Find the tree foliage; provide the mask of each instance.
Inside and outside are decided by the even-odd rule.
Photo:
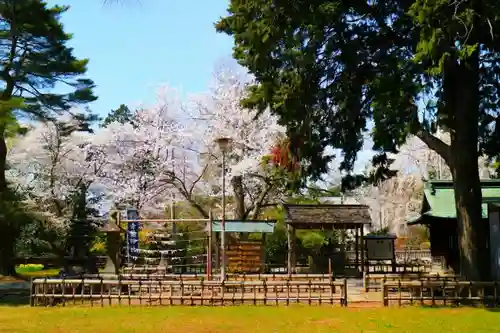
[[[40,124],[28,131],[26,135],[18,138],[8,154],[9,165],[8,178],[12,185],[25,196],[21,202],[27,211],[31,212],[36,222],[23,231],[36,230],[37,237],[32,237],[31,243],[35,248],[49,250],[59,255],[76,254],[71,249],[86,237],[86,231],[93,228],[88,228],[87,217],[95,214],[101,195],[96,183],[97,177],[105,163],[103,156],[92,143],[92,134],[87,132],[88,124],[83,120],[78,120],[70,116],[59,117],[56,122],[48,122]],[[70,235],[69,239],[63,235]]]
[[[39,119],[48,119],[55,113],[68,110],[75,105],[92,101],[96,99],[92,91],[94,84],[91,80],[82,78],[87,69],[88,59],[77,59],[73,54],[73,49],[66,44],[71,40],[72,35],[65,32],[59,20],[61,15],[70,8],[66,6],[56,6],[48,8],[44,1],[34,0],[25,0],[21,1],[3,1],[0,7],[1,23],[0,39],[4,40],[1,51],[3,60],[0,77],[5,83],[1,97],[2,101],[8,101],[15,97],[23,98],[23,104],[11,109],[13,111],[22,111]],[[56,85],[62,83],[70,89],[61,93],[55,93],[51,91]]]
[[[129,123],[133,124],[133,113],[127,105],[123,104],[121,104],[117,109],[111,110],[109,114],[104,119],[101,124],[101,127],[105,127],[114,122],[117,122],[122,124]]]
[[[74,106],[92,101],[96,99],[93,93],[94,83],[90,80],[83,77],[87,69],[88,60],[75,57],[72,49],[68,44],[72,36],[65,31],[60,21],[60,16],[70,8],[63,6],[49,7],[46,2],[40,0],[0,1],[0,79],[2,83],[0,90],[0,199],[5,205],[10,199],[5,172],[7,151],[6,137],[25,131],[18,120],[52,120],[60,113],[69,111]],[[11,260],[15,239],[20,229],[6,221],[11,218],[4,216],[0,221],[0,226],[4,231],[0,236],[0,273],[11,273],[13,269]],[[94,118],[87,114],[78,115],[78,118]]]
[[[257,122],[253,119],[256,113],[242,108],[239,102],[246,92],[247,79],[239,73],[226,69],[216,73],[209,91],[191,96],[187,102],[181,103],[174,88],[162,89],[155,104],[141,107],[130,115],[133,123],[118,120],[111,123],[97,133],[101,145],[109,158],[108,166],[104,168],[103,182],[116,201],[131,201],[144,211],[154,209],[162,211],[167,201],[188,201],[203,217],[208,217],[209,211],[205,205],[207,197],[217,198],[216,215],[220,212],[220,200],[222,193],[222,155],[216,142],[221,137],[231,138],[230,148],[226,155],[225,166],[228,213],[237,219],[257,218],[264,207],[277,204],[282,197],[285,175],[270,162],[271,150],[283,136],[284,130],[270,113],[264,113]]]
[[[477,163],[478,154],[497,155],[499,151],[498,107],[500,92],[498,88],[499,58],[500,4],[496,1],[393,0],[389,1],[308,1],[234,0],[229,3],[228,14],[217,23],[217,30],[235,37],[234,57],[255,76],[258,84],[250,88],[251,93],[244,104],[271,109],[287,127],[295,150],[303,160],[308,161],[308,173],[318,177],[325,172],[327,163],[333,157],[323,153],[328,145],[343,151],[342,169],[351,170],[363,142],[363,134],[370,124],[375,150],[395,153],[410,134],[414,134],[444,159],[451,169],[454,181],[463,274],[475,280],[489,277],[488,251],[484,240],[487,234],[486,225],[481,222],[481,193]],[[449,145],[434,135],[439,127],[451,134]]]

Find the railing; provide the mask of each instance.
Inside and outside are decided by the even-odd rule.
[[[114,280],[118,279],[127,280],[145,280],[186,281],[206,280],[206,274],[180,274],[158,273],[147,273],[143,274],[133,273],[123,273],[118,275],[110,273],[100,273],[98,274],[86,274],[70,277],[73,278],[98,279],[110,279]],[[302,281],[306,280],[317,281],[326,281],[333,280],[333,276],[328,274],[293,274],[289,275],[281,274],[226,274],[224,281],[254,281],[258,280],[275,281]],[[212,280],[220,280],[220,276],[217,274],[213,274]]]
[[[347,306],[347,281],[246,281],[192,281],[118,280],[96,279],[32,279],[31,306],[44,305],[70,304],[109,305],[219,305],[262,304],[266,305],[299,303],[314,304],[339,304],[343,306]]]
[[[160,265],[158,264],[154,265],[150,264],[138,265],[128,265],[121,268],[122,272],[127,273],[147,274],[154,273],[165,273],[170,272],[174,274],[182,274],[175,271],[183,271],[182,275],[183,274],[201,274],[205,273],[206,263],[197,263],[195,264],[181,264],[165,265]]]
[[[395,253],[396,261],[405,262],[410,261],[427,258],[431,258],[431,250],[409,249],[403,250],[405,249],[402,250],[396,250]],[[355,260],[356,258],[356,252],[354,251],[346,251],[346,257],[350,260]],[[358,258],[360,258],[360,255],[358,255]]]
[[[434,274],[424,273],[392,274],[369,274],[365,273],[363,276],[363,287],[365,292],[374,291],[380,291],[383,289],[383,285],[387,282],[410,281],[434,281],[432,282],[441,281],[448,281],[452,282],[461,280],[459,276],[451,275]]]
[[[496,306],[500,305],[500,286],[499,282],[480,282],[458,281],[423,281],[392,281],[383,283],[382,296],[383,305],[388,306],[395,302],[400,306],[408,304],[433,305],[452,305],[457,306],[461,304],[474,305]]]
[[[389,263],[370,262],[364,266],[368,268],[368,273],[382,273],[380,274],[389,273],[426,273],[432,271],[432,263],[423,264],[425,263],[397,263],[393,265]]]

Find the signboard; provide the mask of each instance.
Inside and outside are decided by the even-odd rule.
[[[367,260],[394,260],[394,239],[388,238],[383,238],[379,239],[375,238],[366,238]]]
[[[133,208],[129,208],[131,209],[127,209],[127,220],[134,220],[137,222],[131,222],[127,223],[127,257],[129,262],[137,260],[139,255],[139,231],[140,227],[139,216],[137,209]]]
[[[261,271],[263,260],[263,246],[261,242],[249,241],[243,242],[237,242],[229,245],[226,254],[227,257],[228,271],[234,273],[257,273]]]

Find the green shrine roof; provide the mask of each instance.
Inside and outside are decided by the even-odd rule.
[[[453,185],[452,181],[429,181],[425,183],[424,194],[424,200],[422,208],[421,216],[408,222],[408,224],[417,224],[421,223],[421,218],[427,216],[442,218],[456,218],[456,209]],[[488,218],[488,203],[500,203],[500,180],[482,180],[481,183],[483,200],[482,207],[482,214],[483,218]]]
[[[273,233],[276,221],[272,220],[249,220],[245,221],[231,220],[225,220],[225,232],[229,232],[256,233]],[[212,220],[212,232],[222,232],[221,224],[221,220]]]

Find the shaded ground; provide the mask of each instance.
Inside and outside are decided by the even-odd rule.
[[[347,333],[360,332],[427,333],[440,332],[463,333],[500,332],[500,314],[480,309],[429,309],[413,307],[407,308],[340,308],[305,306],[269,307],[240,306],[242,307],[201,307],[133,308],[126,307],[116,308],[84,308],[80,307],[52,308],[22,308],[0,307],[0,325],[2,333],[19,332],[17,333],[32,332],[42,333],[49,332],[88,332],[99,333],[122,332],[134,333],[163,332],[189,333],[228,332],[248,333],[261,332],[338,332]]]
[[[30,283],[26,281],[20,280],[16,280],[12,278],[3,278],[0,281],[0,305],[24,305],[29,304]]]

